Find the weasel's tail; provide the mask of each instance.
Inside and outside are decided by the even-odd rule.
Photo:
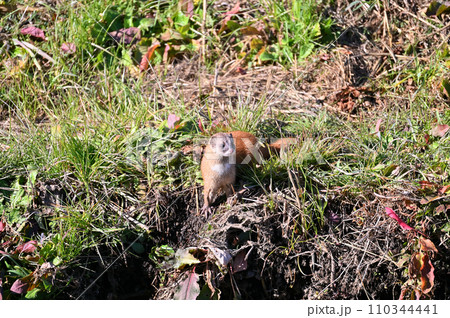
[[[286,150],[289,146],[296,145],[298,142],[299,141],[295,138],[281,138],[277,140],[269,145],[269,148],[271,153],[280,154],[280,152]]]

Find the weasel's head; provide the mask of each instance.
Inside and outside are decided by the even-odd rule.
[[[219,156],[228,157],[232,156],[235,151],[235,144],[232,135],[228,133],[217,133],[211,137],[209,143],[214,152]]]

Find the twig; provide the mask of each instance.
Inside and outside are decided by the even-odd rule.
[[[25,41],[20,41],[16,39],[13,39],[13,43],[22,47],[27,51],[32,50],[46,59],[50,62],[54,64],[55,62],[55,60],[53,58],[43,51],[35,46]]]
[[[206,58],[206,47],[205,49],[206,43],[206,33],[205,26],[207,15],[206,16],[207,8],[207,0],[203,0],[203,12],[201,28],[202,38],[202,55],[201,60],[205,66]]]
[[[404,13],[409,15],[419,20],[429,26],[435,29],[435,30],[439,30],[439,28],[425,20],[418,16],[408,11],[401,7],[397,4],[394,2],[391,3],[396,7],[396,8],[400,10]]]
[[[110,206],[119,216],[124,217],[127,221],[140,228],[146,231],[147,233],[150,232],[150,228],[146,225],[142,223],[130,216],[125,213],[122,212],[119,208],[112,204]]]

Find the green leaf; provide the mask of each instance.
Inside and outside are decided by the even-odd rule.
[[[132,53],[125,49],[123,49],[122,52],[122,56],[121,63],[125,66],[130,66],[134,65],[133,62],[133,60],[131,54]]]
[[[450,97],[450,81],[446,79],[443,79],[441,85],[442,83],[442,86],[444,90],[444,92],[449,99]]]
[[[436,16],[439,17],[443,14],[445,13],[446,14],[450,13],[450,6],[443,4],[438,8],[438,9],[436,13]]]
[[[102,15],[101,13],[101,22],[105,23],[107,27],[107,31],[116,30],[123,28],[123,23],[119,20],[120,14],[112,8],[108,8]]]
[[[16,57],[24,57],[28,55],[28,53],[24,48],[17,46],[12,53],[11,57],[13,58]]]
[[[313,50],[314,48],[314,44],[310,43],[309,44],[305,44],[305,45],[301,47],[300,52],[298,57],[299,59],[303,59],[309,56]]]
[[[133,244],[132,245],[131,247],[134,252],[138,254],[142,254],[146,251],[145,250],[144,246],[140,243],[137,242]]]
[[[53,265],[57,266],[61,264],[63,261],[59,256],[56,256],[53,260],[53,262],[52,260]]]
[[[242,27],[241,26],[239,23],[238,23],[234,21],[230,20],[228,22],[227,20],[227,25],[228,29],[231,29],[229,30],[234,31]]]
[[[253,38],[250,43],[250,48],[253,49],[258,50],[262,48],[264,44],[263,40],[262,40],[259,38]]]
[[[132,14],[130,15],[125,16],[124,21],[124,28],[128,28],[136,26],[134,24],[134,17]]]
[[[427,16],[431,16],[436,15],[434,16],[440,17],[441,15],[446,13],[450,13],[450,7],[447,2],[442,3],[442,1],[432,1],[428,7],[425,13]]]
[[[447,222],[441,230],[443,232],[449,233],[450,231],[450,221],[448,224]]]
[[[35,184],[38,171],[36,170],[31,170],[30,173],[28,180],[27,186],[28,184],[29,189],[33,188]]]
[[[157,257],[169,256],[174,254],[176,252],[170,246],[166,245],[163,245],[155,249],[155,255],[159,256]]]
[[[189,17],[185,16],[183,12],[179,11],[178,11],[173,18],[173,20],[175,24],[177,27],[184,26],[188,25],[189,23]]]
[[[188,34],[187,34],[190,28],[190,26],[188,25],[184,25],[180,27],[177,27],[176,29],[183,37],[184,38],[188,36]]]
[[[179,249],[175,254],[175,262],[174,267],[180,269],[186,265],[191,265],[200,263],[200,260],[199,260],[192,255],[189,248],[185,249]]]
[[[217,288],[214,293],[213,295],[207,284],[204,284],[199,294],[196,299],[199,300],[219,300],[220,298],[220,292]]]
[[[316,23],[313,28],[312,27],[311,34],[312,38],[316,38],[320,36],[321,34],[320,24],[318,23]]]
[[[278,56],[274,54],[268,52],[267,48],[260,56],[260,60],[264,62],[265,61],[276,61],[278,60]]]
[[[12,275],[20,277],[25,277],[29,275],[30,275],[31,272],[25,268],[17,265],[16,266],[15,264],[14,269],[9,270],[8,273],[10,275]]]
[[[155,23],[155,19],[151,18],[144,18],[140,20],[139,23],[138,27],[143,31],[147,31],[149,28],[153,27]]]
[[[38,294],[40,291],[40,289],[39,288],[35,288],[31,290],[26,293],[25,298],[28,299],[36,299]]]

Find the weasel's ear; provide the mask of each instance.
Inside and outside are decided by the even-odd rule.
[[[232,134],[230,132],[229,134],[230,138],[233,138]]]
[[[209,143],[213,148],[215,146],[216,142],[215,138],[216,139],[214,136],[212,136],[209,141]]]

